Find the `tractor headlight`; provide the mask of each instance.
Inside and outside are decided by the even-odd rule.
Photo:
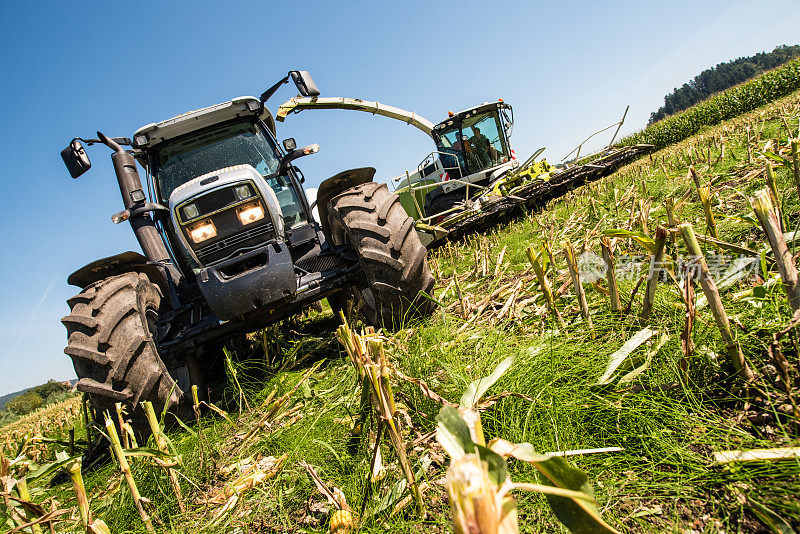
[[[263,219],[265,215],[263,207],[257,202],[242,206],[236,210],[238,218],[243,225],[247,225],[257,221]]]
[[[191,225],[187,229],[191,239],[196,243],[200,243],[216,236],[217,232],[216,227],[210,219],[203,220],[204,221]]]
[[[235,188],[235,194],[239,200],[245,200],[252,197],[252,192],[249,185],[242,185]]]
[[[199,216],[199,211],[196,204],[189,204],[182,208],[183,215],[186,220],[191,220]]]

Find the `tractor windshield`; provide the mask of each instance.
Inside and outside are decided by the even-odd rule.
[[[158,151],[155,158],[153,173],[156,178],[161,199],[166,201],[174,189],[194,178],[226,167],[243,164],[250,164],[263,176],[275,175],[279,169],[280,156],[272,140],[261,132],[256,125],[250,122],[236,122],[200,132],[200,134],[169,143]]]
[[[306,223],[307,217],[295,188],[288,176],[278,176],[280,155],[273,140],[262,132],[257,125],[247,121],[240,121],[219,126],[209,130],[204,130],[197,135],[169,143],[158,151],[155,158],[153,172],[162,201],[167,201],[172,192],[181,185],[194,178],[226,167],[243,164],[250,164],[263,176],[276,194],[282,210],[286,227],[290,229]]]
[[[445,154],[453,154],[464,175],[469,175],[496,166],[509,160],[509,152],[498,112],[493,110],[488,112],[480,113],[467,118],[440,132],[437,144],[439,151]],[[442,162],[447,166],[447,162]]]

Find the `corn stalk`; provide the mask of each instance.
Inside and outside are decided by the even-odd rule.
[[[679,228],[688,250],[700,271],[698,274],[699,282],[708,302],[717,325],[724,341],[731,361],[742,379],[748,383],[755,379],[755,375],[746,362],[741,348],[736,339],[726,312],[721,300],[717,286],[709,271],[707,263],[698,242],[693,228],[690,223],[683,223]]]
[[[591,330],[593,326],[585,293],[581,282],[574,250],[571,244],[568,242],[564,250],[565,256],[572,281],[577,297],[582,316],[586,319],[588,327]]]
[[[652,311],[656,289],[662,266],[664,249],[668,233],[664,227],[658,225],[655,235],[655,251],[651,259],[647,282],[644,297],[641,316],[645,319],[649,317]]]
[[[106,414],[105,423],[106,430],[110,441],[112,450],[122,472],[132,496],[138,513],[141,519],[150,533],[155,534],[155,530],[148,514],[144,507],[144,500],[140,494],[137,486],[124,453],[113,421]]]
[[[541,287],[545,300],[550,311],[562,327],[566,327],[564,321],[556,306],[552,291],[546,275],[545,270],[541,264],[540,260],[541,254],[536,254],[533,250],[533,246],[526,247],[526,253]]]
[[[351,361],[356,368],[362,388],[362,399],[367,397],[378,419],[377,437],[375,447],[380,447],[380,437],[383,431],[387,432],[421,517],[425,515],[425,507],[418,484],[409,464],[405,446],[400,429],[398,413],[391,384],[389,380],[392,370],[387,360],[383,342],[371,331],[359,336],[349,326],[342,315],[343,324],[337,329],[337,337],[345,348]],[[362,503],[362,515],[370,485],[372,465],[367,480],[367,492]],[[373,465],[377,453],[373,452],[372,461]],[[365,414],[362,408],[362,421]]]
[[[611,242],[607,237],[603,236],[601,240],[601,246],[603,258],[606,268],[606,277],[609,290],[610,304],[612,312],[619,312],[621,309],[621,305],[615,270],[615,260],[611,246]]]
[[[161,428],[152,404],[150,401],[144,401],[142,404],[144,410],[158,449],[165,454],[169,454],[167,440]],[[186,508],[183,501],[181,489],[175,469],[171,467],[167,467],[169,478],[178,503],[179,509],[182,513],[186,513]]]
[[[766,190],[760,190],[751,199],[751,204],[760,223],[768,238],[790,305],[793,310],[800,310],[800,282],[798,278],[798,272],[794,260],[781,231],[777,216]]]

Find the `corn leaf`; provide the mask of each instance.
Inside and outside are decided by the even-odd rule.
[[[560,521],[572,531],[582,533],[617,533],[617,531],[603,520],[594,502],[594,494],[586,474],[562,457],[550,457],[547,461],[536,462],[532,465],[543,475],[543,484],[580,492],[589,496],[593,500],[573,499],[547,494],[545,496],[553,511]]]
[[[763,523],[769,527],[771,531],[777,534],[796,534],[796,531],[790,526],[788,522],[768,507],[748,496],[748,507]]]
[[[436,418],[438,423],[437,428],[437,440],[442,429],[447,433],[442,436],[446,441],[446,443],[456,445],[463,451],[471,451],[473,444],[468,426],[461,416],[456,408],[449,406],[443,406]],[[457,456],[452,453],[445,447],[446,450],[450,456]]]
[[[497,380],[509,369],[513,362],[513,357],[508,357],[498,364],[492,373],[488,376],[477,380],[470,383],[466,390],[463,394],[460,401],[460,406],[467,408],[475,408],[478,404],[480,399]]]
[[[613,237],[620,237],[633,239],[648,250],[651,254],[655,252],[655,241],[641,232],[622,229],[607,229],[602,232],[604,236]]]
[[[437,439],[448,454],[453,458],[457,458],[466,453],[475,453],[487,464],[489,476],[499,487],[504,483],[507,477],[507,466],[504,458],[488,447],[476,444],[472,441],[468,425],[459,413],[457,409],[450,406],[444,406],[437,416]]]
[[[603,385],[610,382],[611,377],[624,361],[629,356],[641,345],[653,336],[656,332],[654,329],[647,327],[637,333],[628,340],[616,351],[609,357],[609,362],[603,375],[598,380],[597,385]]]
[[[580,533],[613,533],[618,532],[603,521],[596,507],[593,490],[586,474],[562,457],[542,455],[536,452],[530,443],[513,444],[504,440],[496,438],[490,444],[493,450],[504,456],[510,456],[533,465],[540,473],[543,485],[564,490],[575,492],[574,496],[564,496],[554,495],[543,488],[534,488],[544,494],[549,504],[560,521],[572,531]],[[534,489],[531,485],[519,484],[520,489]]]

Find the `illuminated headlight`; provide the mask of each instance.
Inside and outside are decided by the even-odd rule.
[[[265,214],[262,206],[257,203],[249,204],[237,209],[237,215],[242,225],[247,225],[257,221],[263,219]]]
[[[235,194],[239,200],[245,200],[252,197],[252,191],[248,185],[242,185],[235,188]]]
[[[212,221],[208,219],[199,223],[192,225],[187,228],[191,239],[196,243],[200,243],[216,236],[217,234],[216,228]]]
[[[199,216],[199,211],[196,204],[189,204],[182,208],[183,215],[186,220],[190,220],[195,218]]]

